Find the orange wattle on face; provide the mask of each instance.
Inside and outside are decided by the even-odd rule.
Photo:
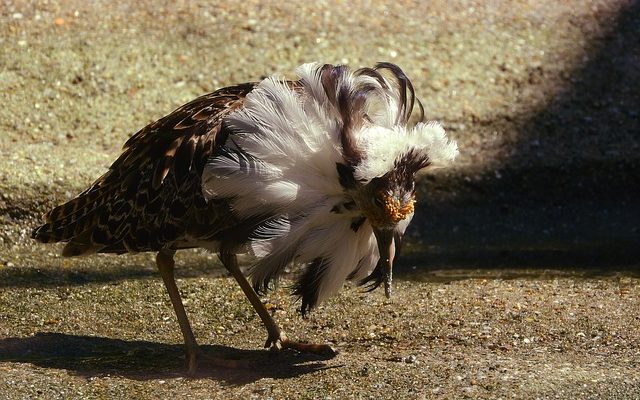
[[[415,197],[412,196],[409,200],[404,203],[400,201],[397,197],[389,194],[385,191],[380,191],[377,196],[381,201],[381,207],[370,210],[371,211],[367,217],[373,227],[383,227],[394,226],[406,218],[414,212]]]
[[[384,202],[384,213],[390,223],[394,224],[394,225],[403,220],[409,215],[413,213],[414,207],[415,198],[411,197],[407,203],[401,204],[400,200],[393,196],[383,196]]]

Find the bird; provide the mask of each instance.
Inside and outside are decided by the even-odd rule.
[[[260,299],[291,265],[298,271],[290,290],[301,304],[300,311],[303,316],[336,292],[348,281],[355,282],[370,291],[382,285],[388,298],[391,294],[393,265],[416,206],[416,180],[425,172],[450,165],[458,153],[458,147],[438,122],[425,120],[424,107],[416,95],[413,84],[400,67],[388,61],[361,68],[313,62],[297,67],[297,80],[274,76],[257,81],[222,88],[191,101],[132,135],[125,143],[121,154],[103,175],[76,197],[44,214],[44,223],[33,230],[32,237],[42,243],[65,242],[61,255],[70,257],[102,253],[156,252],[156,264],[167,290],[183,336],[189,373],[196,374],[200,352],[176,285],[174,254],[180,249],[201,248],[217,253],[224,267],[232,274],[267,329],[265,348],[277,350],[287,348],[330,356],[337,354],[331,345],[296,342],[286,336]],[[244,271],[238,266],[238,254],[251,254],[253,261]]]

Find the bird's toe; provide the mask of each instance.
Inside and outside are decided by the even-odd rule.
[[[298,351],[302,353],[309,353],[318,355],[324,358],[331,358],[335,357],[338,353],[338,351],[328,344],[324,344],[304,343],[294,341],[286,340],[282,342],[282,348],[290,348]]]

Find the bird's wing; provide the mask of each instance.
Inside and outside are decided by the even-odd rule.
[[[157,250],[164,247],[190,247],[188,243],[206,239],[217,224],[224,229],[223,211],[227,204],[207,203],[201,193],[201,175],[206,161],[226,138],[222,118],[242,105],[245,97],[255,85],[248,83],[222,89],[195,99],[139,131],[125,143],[123,152],[104,175],[74,199],[55,208],[45,215],[46,223],[33,231],[33,238],[43,242],[68,241],[62,255],[71,256],[99,252],[121,252]]]

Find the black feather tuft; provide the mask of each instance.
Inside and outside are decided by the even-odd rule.
[[[354,172],[354,168],[350,166],[345,165],[341,163],[336,163],[336,167],[338,174],[339,178],[339,182],[342,187],[346,189],[354,189],[356,185],[356,181],[353,172]]]
[[[415,92],[412,84],[401,68],[394,64],[387,62],[380,62],[375,66],[375,70],[388,70],[396,80],[399,93],[400,102],[398,106],[398,118],[396,123],[400,123],[407,124],[413,109],[415,101]]]
[[[351,224],[350,227],[352,231],[357,232],[365,221],[366,221],[366,218],[364,217],[359,217],[353,219]]]
[[[366,292],[370,292],[374,290],[380,286],[384,281],[384,275],[382,269],[382,263],[378,263],[372,273],[357,283],[361,286],[366,286],[365,289]]]
[[[300,276],[297,281],[293,286],[293,295],[298,296],[302,299],[301,314],[304,316],[317,305],[320,286],[323,276],[326,273],[329,261],[323,258],[317,258],[309,264],[304,272]]]

